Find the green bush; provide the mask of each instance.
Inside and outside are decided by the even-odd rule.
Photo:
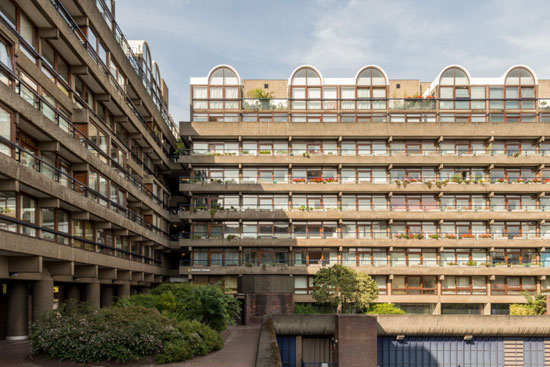
[[[58,360],[69,360],[84,363],[107,361],[130,361],[157,354],[157,363],[165,363],[181,361],[200,355],[205,355],[223,347],[223,341],[219,333],[198,321],[178,321],[161,315],[156,309],[139,306],[131,306],[97,310],[86,305],[71,303],[61,306],[60,310],[47,312],[32,328],[30,337],[33,354],[45,354]],[[152,298],[145,296],[136,298],[145,303],[150,302]]]
[[[294,314],[299,315],[325,314],[329,314],[333,313],[332,309],[330,305],[319,304],[305,303],[294,303]]]
[[[117,307],[139,306],[156,309],[164,315],[175,319],[179,321],[188,320],[194,320],[202,322],[217,331],[221,331],[234,322],[234,316],[239,313],[239,307],[238,303],[233,296],[225,294],[220,286],[214,285],[194,285],[186,283],[164,283],[153,289],[150,294],[144,295],[136,295],[126,299],[122,299],[117,302]]]
[[[195,356],[205,355],[213,351],[223,348],[223,341],[220,335],[212,329],[207,326],[196,321],[183,321],[178,324],[178,329],[181,333],[183,337],[177,339],[171,340],[165,344],[162,352],[157,355],[157,363],[170,363],[189,359]]]
[[[139,307],[118,308],[95,310],[70,303],[66,306],[61,306],[60,310],[47,312],[41,319],[32,326],[30,337],[33,354],[45,354],[55,359],[76,361],[84,363],[102,361],[122,361],[135,360],[159,352],[162,348],[164,342],[177,338],[180,333],[173,325],[173,321],[159,314],[156,310]]]
[[[367,310],[366,314],[375,314],[379,315],[386,314],[403,314],[401,315],[407,314],[402,310],[395,306],[396,305],[385,303],[377,303],[379,304],[374,304]]]

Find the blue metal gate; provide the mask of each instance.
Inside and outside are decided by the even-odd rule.
[[[277,342],[283,367],[297,367],[296,360],[296,336],[277,336]]]
[[[398,341],[393,337],[378,337],[378,366],[383,367],[499,367],[504,366],[504,345],[503,338],[475,338],[469,342],[457,337],[407,337],[402,341]]]

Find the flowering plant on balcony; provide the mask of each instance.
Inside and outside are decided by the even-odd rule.
[[[430,234],[429,237],[431,239],[435,239],[437,240],[441,238],[441,235],[437,234]]]
[[[544,178],[544,181],[542,182],[546,183],[550,183],[550,178]]]
[[[323,182],[323,178],[315,177],[317,178],[313,178],[312,177],[311,182],[319,183],[322,183]]]
[[[398,239],[423,239],[425,235],[421,234],[403,233],[400,234],[396,234],[395,237]]]
[[[293,181],[295,183],[304,183],[306,182],[305,178],[293,178],[292,182]]]
[[[515,183],[525,183],[525,179],[520,178],[513,181]]]
[[[325,177],[324,182],[328,183],[332,183],[337,182],[337,179],[332,177],[328,178],[326,178]]]
[[[539,178],[534,178],[530,180],[529,181],[533,183],[539,183],[543,181]]]
[[[463,239],[471,239],[475,238],[475,235],[473,234],[460,234],[460,238]]]
[[[492,234],[485,233],[487,234],[480,234],[479,233],[478,238],[489,239],[487,238],[492,238]]]
[[[499,183],[503,183],[507,180],[504,178],[499,178],[495,181]]]
[[[457,239],[457,235],[455,234],[445,234],[445,238],[450,239]]]

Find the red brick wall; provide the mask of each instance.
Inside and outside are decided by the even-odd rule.
[[[247,293],[245,296],[245,324],[252,324],[261,322],[263,315],[269,314],[286,315],[292,315],[294,312],[294,302],[292,293]]]

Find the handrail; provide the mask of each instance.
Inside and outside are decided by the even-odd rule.
[[[367,233],[363,233],[354,231],[343,231],[339,228],[335,232],[325,233],[315,232],[314,234],[306,233],[287,232],[274,234],[246,233],[246,234],[241,231],[228,233],[215,233],[200,231],[183,231],[179,233],[180,239],[190,239],[194,240],[209,239],[215,239],[231,241],[235,239],[351,239],[378,240],[382,239],[405,240],[431,240],[435,241],[442,240],[464,240],[473,239],[478,240],[493,239],[550,239],[549,234],[527,233],[480,233],[458,234],[449,233],[421,232],[416,233],[384,231],[372,231]]]
[[[444,178],[440,176],[424,176],[420,178],[384,177],[363,178],[351,177],[291,177],[290,174],[283,178],[272,178],[229,176],[215,178],[180,176],[180,184],[387,184],[396,185],[399,187],[411,184],[441,185],[454,184],[546,184],[550,183],[550,178],[545,177],[515,178],[500,177],[470,178],[465,179],[453,177]]]
[[[403,207],[396,205],[379,206],[373,205],[371,207],[361,206],[343,206],[343,205],[315,207],[311,206],[296,206],[290,204],[284,208],[279,205],[258,205],[255,207],[248,206],[244,208],[242,205],[234,206],[189,204],[179,204],[177,211],[182,212],[189,211],[194,213],[197,212],[208,211],[212,209],[223,212],[245,212],[258,211],[263,212],[268,211],[272,212],[281,211],[331,212],[335,211],[342,212],[411,212],[416,213],[421,211],[440,212],[519,212],[523,213],[530,212],[550,212],[550,205],[522,205],[518,207],[513,207],[503,204],[502,205],[494,204],[481,206],[473,205],[469,207],[452,206],[440,204],[432,205],[424,205]]]
[[[132,49],[127,40],[127,39],[107,6],[103,0],[96,0],[96,5],[102,6],[99,10],[107,24],[110,25],[105,18],[106,16],[111,23],[111,26],[114,26],[115,39],[128,59],[128,60],[140,78],[161,114],[165,122],[176,139],[179,137],[179,132],[165,106],[156,94],[156,92],[149,81],[144,75],[146,74],[142,67],[138,57],[133,53]]]
[[[504,156],[516,158],[522,156],[534,157],[543,156],[550,156],[550,150],[542,149],[525,149],[515,152],[506,152],[500,149],[492,149],[484,152],[478,151],[470,153],[464,153],[441,149],[430,149],[423,148],[419,151],[414,151],[410,149],[393,148],[389,147],[385,150],[377,149],[371,149],[371,151],[356,149],[345,149],[341,147],[331,150],[323,151],[303,149],[294,149],[290,147],[286,149],[276,149],[254,150],[241,147],[235,149],[231,148],[211,149],[179,149],[179,156],[249,156],[262,157],[293,156],[298,157],[302,156],[308,158],[319,156],[325,157],[338,156],[358,156],[365,157],[370,156],[374,157],[381,156],[460,156],[468,157],[475,156]]]
[[[80,105],[86,106],[88,111],[92,113],[94,117],[103,123],[111,133],[111,137],[116,135],[105,122],[88,104],[85,100],[81,98],[69,84],[51,67],[46,59],[41,55],[14,29],[10,23],[5,20],[3,16],[0,16],[0,20],[15,34],[28,52],[32,53],[35,58],[40,59],[42,66],[46,68],[51,75],[55,77],[57,81],[62,83],[64,88],[75,98]],[[102,150],[85,135],[76,128],[73,124],[68,122],[69,117],[65,115],[64,119],[79,133],[80,140],[85,139],[88,145],[92,146],[96,151],[109,161],[117,164],[117,168],[125,173],[125,179],[131,183],[147,195],[155,200],[159,204],[166,208],[165,203],[146,187],[142,185],[132,178],[129,172],[113,160],[107,153]],[[3,70],[9,73],[11,77],[21,83],[38,98],[52,110],[59,113],[56,109],[18,77],[6,66],[0,63]],[[124,141],[120,139],[116,143],[121,143],[138,163],[153,176],[153,173],[135,154]]]
[[[9,222],[45,232],[64,237],[65,238],[87,243],[98,247],[102,249],[106,249],[116,252],[124,253],[132,256],[156,263],[160,264],[161,262],[158,260],[141,255],[121,248],[117,248],[76,236],[67,233],[54,230],[53,229],[41,226],[5,215],[0,213],[0,221]],[[8,233],[12,231],[7,230]],[[37,236],[30,236],[33,237],[39,237]]]
[[[118,93],[124,98],[127,105],[150,134],[153,139],[158,144],[162,151],[166,154],[162,143],[159,137],[157,137],[149,127],[144,118],[139,112],[136,106],[126,92],[118,82],[111,74],[106,66],[89,42],[84,33],[59,0],[49,0],[60,15],[67,23],[72,31],[79,39],[90,56],[111,82],[111,84],[116,88]]]
[[[168,236],[168,233],[149,223],[146,220],[130,210],[121,206],[104,195],[91,188],[75,178],[63,172],[54,166],[44,161],[29,151],[5,138],[0,135],[0,143],[9,147],[14,150],[15,157],[10,157],[21,163],[38,172],[43,174],[57,182],[63,185],[63,181],[67,180],[70,189],[83,195],[95,201],[94,198],[104,202],[124,212],[124,216],[129,219],[152,231]],[[31,162],[30,166],[22,162],[22,158],[25,160],[30,157]],[[43,170],[45,166],[47,171]]]

